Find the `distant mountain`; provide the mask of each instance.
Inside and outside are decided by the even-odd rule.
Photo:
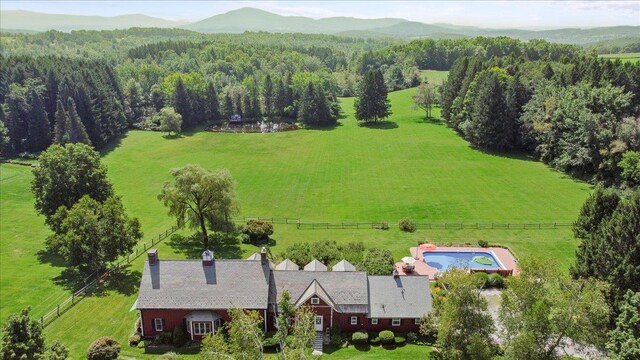
[[[428,24],[396,18],[362,19],[347,17],[336,17],[317,19],[299,16],[284,16],[253,8],[241,8],[188,24],[141,15],[127,15],[111,17],[47,14],[24,11],[0,11],[0,25],[6,33],[10,29],[24,29],[22,31],[40,31],[52,29],[64,31],[81,29],[94,30],[117,29],[135,27],[178,27],[204,33],[241,33],[247,31],[257,31],[290,33],[333,34],[347,36],[369,38],[393,38],[410,39],[427,37],[432,38],[458,38],[482,36],[507,36],[522,40],[543,39],[552,42],[576,44],[585,44],[639,36],[640,26],[621,26],[584,29],[570,28],[549,30],[493,29],[446,24]]]
[[[165,28],[176,27],[185,23],[162,19],[140,14],[126,15],[110,17],[56,14],[41,13],[21,10],[8,10],[0,12],[0,23],[3,30],[8,29],[21,29],[33,31],[45,31],[53,29],[61,31],[82,30],[102,30],[125,29],[133,27],[150,27]]]

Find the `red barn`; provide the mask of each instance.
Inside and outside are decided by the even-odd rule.
[[[163,331],[172,331],[177,326],[183,326],[192,339],[200,339],[208,333],[217,331],[229,318],[228,309],[239,308],[258,311],[262,316],[265,331],[275,329],[279,301],[284,290],[288,291],[295,306],[309,306],[316,314],[315,324],[317,332],[326,332],[337,322],[344,332],[391,330],[397,332],[419,331],[419,318],[432,310],[428,276],[369,276],[366,272],[355,271],[355,267],[344,260],[335,265],[331,271],[316,259],[299,271],[298,266],[287,259],[276,267],[267,259],[266,248],[261,253],[244,260],[215,259],[212,252],[204,251],[202,260],[159,260],[157,250],[149,251],[149,260],[145,262],[137,303],[142,324],[142,337],[154,337]]]

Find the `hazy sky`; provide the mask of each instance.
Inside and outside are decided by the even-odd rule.
[[[553,28],[573,26],[578,27],[587,27],[621,25],[640,25],[640,1],[447,1],[249,1],[17,1],[1,0],[0,5],[1,10],[20,9],[51,13],[58,13],[108,16],[139,13],[174,20],[200,20],[207,17],[243,7],[253,7],[284,15],[297,15],[318,18],[337,16],[347,16],[365,18],[395,17],[428,23],[445,23],[491,27],[514,27],[525,28],[540,27]]]

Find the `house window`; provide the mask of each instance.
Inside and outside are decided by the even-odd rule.
[[[212,322],[193,322],[193,334],[196,335],[205,335],[212,332],[211,323]]]
[[[358,317],[356,316],[352,316],[350,319],[350,324],[353,325],[357,325],[358,323]]]
[[[154,327],[156,332],[162,332],[164,329],[164,320],[161,318],[155,318],[154,321]]]
[[[373,325],[377,325],[378,323],[378,318],[372,318],[371,320],[371,324]]]
[[[416,325],[420,325],[421,323],[421,318],[415,318],[414,320],[414,324]]]
[[[315,297],[312,297],[311,300],[311,304],[314,305],[318,305],[319,303],[319,298]]]
[[[400,326],[401,324],[401,319],[392,319],[392,326]]]

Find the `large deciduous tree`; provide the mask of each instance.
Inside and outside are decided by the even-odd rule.
[[[587,345],[602,348],[606,340],[609,311],[603,292],[605,285],[597,281],[581,279],[573,280],[559,271],[557,266],[549,259],[525,259],[520,264],[521,273],[508,279],[508,287],[502,294],[502,302],[499,315],[502,326],[501,338],[504,342],[507,359],[519,359],[544,360],[557,358],[561,349],[571,343],[574,347]]]
[[[385,249],[367,249],[364,254],[362,262],[358,266],[360,270],[366,271],[370,275],[390,275],[394,268],[394,264],[393,257],[390,251]]]
[[[283,359],[300,360],[308,359],[313,350],[313,343],[316,336],[316,331],[314,325],[315,313],[310,307],[302,306],[295,311],[295,321],[293,325],[292,337],[290,343],[285,346],[282,350]]]
[[[47,224],[51,226],[50,219],[62,205],[70,209],[80,198],[86,195],[99,202],[103,202],[113,195],[112,185],[107,178],[106,168],[101,164],[99,154],[86,144],[67,144],[63,146],[53,145],[39,156],[39,165],[33,169],[34,178],[31,185],[35,198],[35,210],[46,217]]]
[[[170,136],[172,132],[176,134],[180,133],[182,125],[182,116],[176,112],[173,108],[169,107],[163,107],[158,114],[160,125],[160,131],[166,131]]]
[[[105,269],[107,263],[115,260],[120,256],[130,253],[135,245],[142,236],[138,219],[128,217],[119,198],[111,197],[101,203],[85,195],[69,209],[63,206],[50,218],[55,234],[48,238],[47,243],[50,248],[62,256],[71,265],[85,270],[96,271],[101,271]]]
[[[354,103],[355,113],[356,120],[367,122],[376,121],[385,119],[392,114],[390,107],[390,103],[387,97],[387,89],[385,85],[383,75],[380,70],[368,70],[364,75],[360,83],[358,95]]]
[[[427,119],[432,117],[432,109],[434,105],[438,102],[437,97],[437,92],[435,88],[426,80],[421,83],[416,92],[413,98],[416,106],[421,109],[425,111]]]
[[[16,359],[27,360],[66,360],[68,357],[68,349],[58,341],[54,341],[50,346],[46,346],[41,324],[29,317],[30,309],[23,309],[20,314],[16,314],[10,315],[2,329],[2,338],[0,342],[0,360],[12,360]]]
[[[193,228],[200,228],[204,247],[209,248],[209,238],[207,232],[207,225],[211,225],[214,230],[223,230],[227,228],[231,221],[230,217],[237,211],[234,183],[230,173],[225,169],[220,169],[213,171],[206,170],[200,166],[191,164],[180,168],[173,169],[169,172],[175,178],[173,183],[166,182],[158,197],[169,209],[169,214],[177,217],[178,224],[182,225],[186,223]]]

